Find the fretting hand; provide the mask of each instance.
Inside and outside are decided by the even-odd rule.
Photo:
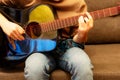
[[[80,16],[78,20],[79,25],[77,33],[73,38],[73,42],[74,41],[78,43],[81,43],[86,41],[87,39],[87,35],[89,31],[93,26],[93,19],[91,15],[87,12],[84,14],[87,16]]]

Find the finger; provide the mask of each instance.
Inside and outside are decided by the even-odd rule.
[[[87,11],[86,13],[87,17],[90,19],[92,19],[92,17]]]
[[[12,33],[9,37],[13,39],[13,40],[17,40],[17,39]]]
[[[19,40],[24,40],[24,38],[20,31],[18,29],[15,33],[16,38]],[[22,33],[23,33],[23,32],[22,31]]]
[[[83,23],[84,21],[83,16],[80,16],[78,20],[79,23]]]
[[[7,37],[8,40],[11,45],[12,45],[13,49],[16,49],[16,46],[14,41],[13,38],[9,37]]]
[[[86,13],[87,17],[88,15],[89,22],[89,26],[93,27],[93,19],[91,15],[87,12]]]
[[[86,17],[84,17],[84,20],[87,24],[89,21],[90,20]]]
[[[84,20],[83,16],[80,16],[78,20],[79,24],[79,28],[84,26]]]
[[[18,31],[14,31],[12,34],[12,37],[16,40],[24,40],[24,38]]]
[[[80,18],[79,16],[78,22],[79,20],[79,25],[78,29],[83,30],[84,30],[84,29],[86,26],[86,24],[83,16],[81,16]]]

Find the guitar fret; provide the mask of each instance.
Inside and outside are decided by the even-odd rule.
[[[51,22],[51,24],[50,22],[51,26],[50,30],[53,30],[54,26],[55,26],[54,23]],[[53,22],[54,22],[54,21],[53,20]]]
[[[106,14],[105,16],[105,10],[104,9],[102,10],[105,18]]]
[[[106,17],[107,16],[109,12],[108,13],[108,9],[103,9],[104,17]]]
[[[60,27],[59,20],[56,20],[57,27],[59,30]]]
[[[62,28],[63,26],[62,20],[61,19],[60,24]]]
[[[98,18],[98,16],[97,11],[92,12],[94,13],[94,16],[97,20]]]
[[[44,26],[44,30],[46,33],[47,30],[46,29],[47,27],[45,23]]]
[[[54,20],[55,25],[54,30],[56,30],[58,26],[56,22]]]
[[[118,14],[118,11],[116,7],[113,7],[112,9],[111,7],[111,11],[112,15]]]
[[[61,20],[61,27],[64,27],[63,24],[64,26],[63,21],[63,20]]]
[[[51,31],[49,30],[50,26],[50,25],[47,21],[47,24],[45,24],[43,23],[45,31],[44,29],[44,33],[45,32]]]
[[[72,27],[74,24],[75,26],[75,23],[73,19],[75,18],[73,17],[71,17],[72,24],[71,22]]]
[[[53,29],[55,25],[54,24],[54,20],[53,22],[49,22],[49,29],[48,27],[49,31],[53,30]]]
[[[71,25],[72,27],[72,20],[73,19],[69,18],[69,27]]]
[[[45,24],[46,28],[45,26],[46,31],[45,29],[46,32],[50,31],[51,24],[47,22],[49,24]]]
[[[65,22],[65,19],[61,19],[62,26],[60,27],[65,28],[63,27],[67,26]]]
[[[95,18],[94,13],[92,12],[90,12],[91,15],[94,20]]]
[[[104,12],[106,17],[109,16],[110,16],[110,12],[109,9],[104,9]]]
[[[103,10],[98,10],[99,14],[100,17],[98,18],[106,17],[104,15],[104,14]]]
[[[63,20],[62,18],[61,23],[61,27],[63,28],[64,27]]]
[[[69,26],[69,18],[67,18],[66,21],[66,26]]]
[[[71,26],[71,20],[69,16],[67,23],[68,21],[68,25],[66,26]]]
[[[66,21],[64,19],[63,22],[64,26],[68,26],[66,24]]]
[[[60,27],[58,28],[63,27],[60,20],[58,20],[58,22]]]
[[[64,27],[65,26],[64,21],[64,19],[61,20],[62,27]]]
[[[57,20],[58,24],[58,28],[61,28],[60,20]]]
[[[97,10],[96,12],[98,16],[99,19],[100,17],[99,12]]]
[[[75,24],[76,20],[75,16],[74,18],[73,16],[73,24]]]
[[[81,15],[73,17],[75,18],[75,25],[78,24],[78,19]]]
[[[46,32],[46,27],[44,23],[42,23],[40,24],[41,28],[41,32]]]
[[[74,19],[75,18],[71,17],[70,18],[70,25],[68,26],[73,26],[74,24],[73,18]]]
[[[52,30],[55,30],[56,26],[56,22],[54,21],[53,25],[54,23],[54,27],[52,27]]]
[[[110,16],[112,15],[111,10],[112,9],[108,8]]]
[[[68,26],[69,25],[68,18],[65,19],[66,26]]]
[[[69,25],[68,26],[71,24],[71,20],[69,16],[68,21]]]
[[[49,27],[48,28],[50,32],[51,30],[51,26],[52,28],[53,24],[49,22],[48,25],[49,23]]]
[[[44,25],[42,24],[39,25],[43,28],[41,28],[41,32],[44,32]]]
[[[71,24],[72,26],[75,25],[75,18],[73,17],[71,17]]]
[[[51,29],[51,32],[54,28],[55,26],[54,22],[55,24],[54,20],[53,23],[51,22],[52,25],[50,29]]]
[[[56,28],[55,26],[56,29],[60,27],[58,26],[59,24],[58,20],[57,19],[56,22]]]
[[[45,31],[44,29],[44,32],[48,32],[49,30],[50,25],[47,21],[47,24],[43,23]],[[46,31],[46,29],[47,29],[47,30]]]
[[[43,31],[47,32],[47,30],[49,30],[49,25],[50,24],[44,24],[44,28],[45,30]],[[47,29],[47,28],[48,28],[48,29]]]

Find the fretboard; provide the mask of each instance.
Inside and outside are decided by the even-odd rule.
[[[46,32],[55,30],[67,27],[72,26],[78,24],[78,18],[82,15],[78,15],[76,16],[70,17],[62,19],[58,19],[56,20],[44,23],[42,23],[40,24],[41,28],[41,32]],[[91,12],[90,13],[94,20],[97,19],[98,19],[102,18],[116,15],[120,14],[120,6],[115,6],[117,7],[105,8],[107,9],[98,10]]]

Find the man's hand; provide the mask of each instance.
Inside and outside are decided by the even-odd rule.
[[[73,41],[77,42],[78,43],[85,42],[87,39],[87,35],[89,31],[93,26],[93,19],[89,13],[88,12],[84,13],[87,15],[85,16],[80,16],[78,20],[79,24],[78,30],[77,34],[73,37]]]

